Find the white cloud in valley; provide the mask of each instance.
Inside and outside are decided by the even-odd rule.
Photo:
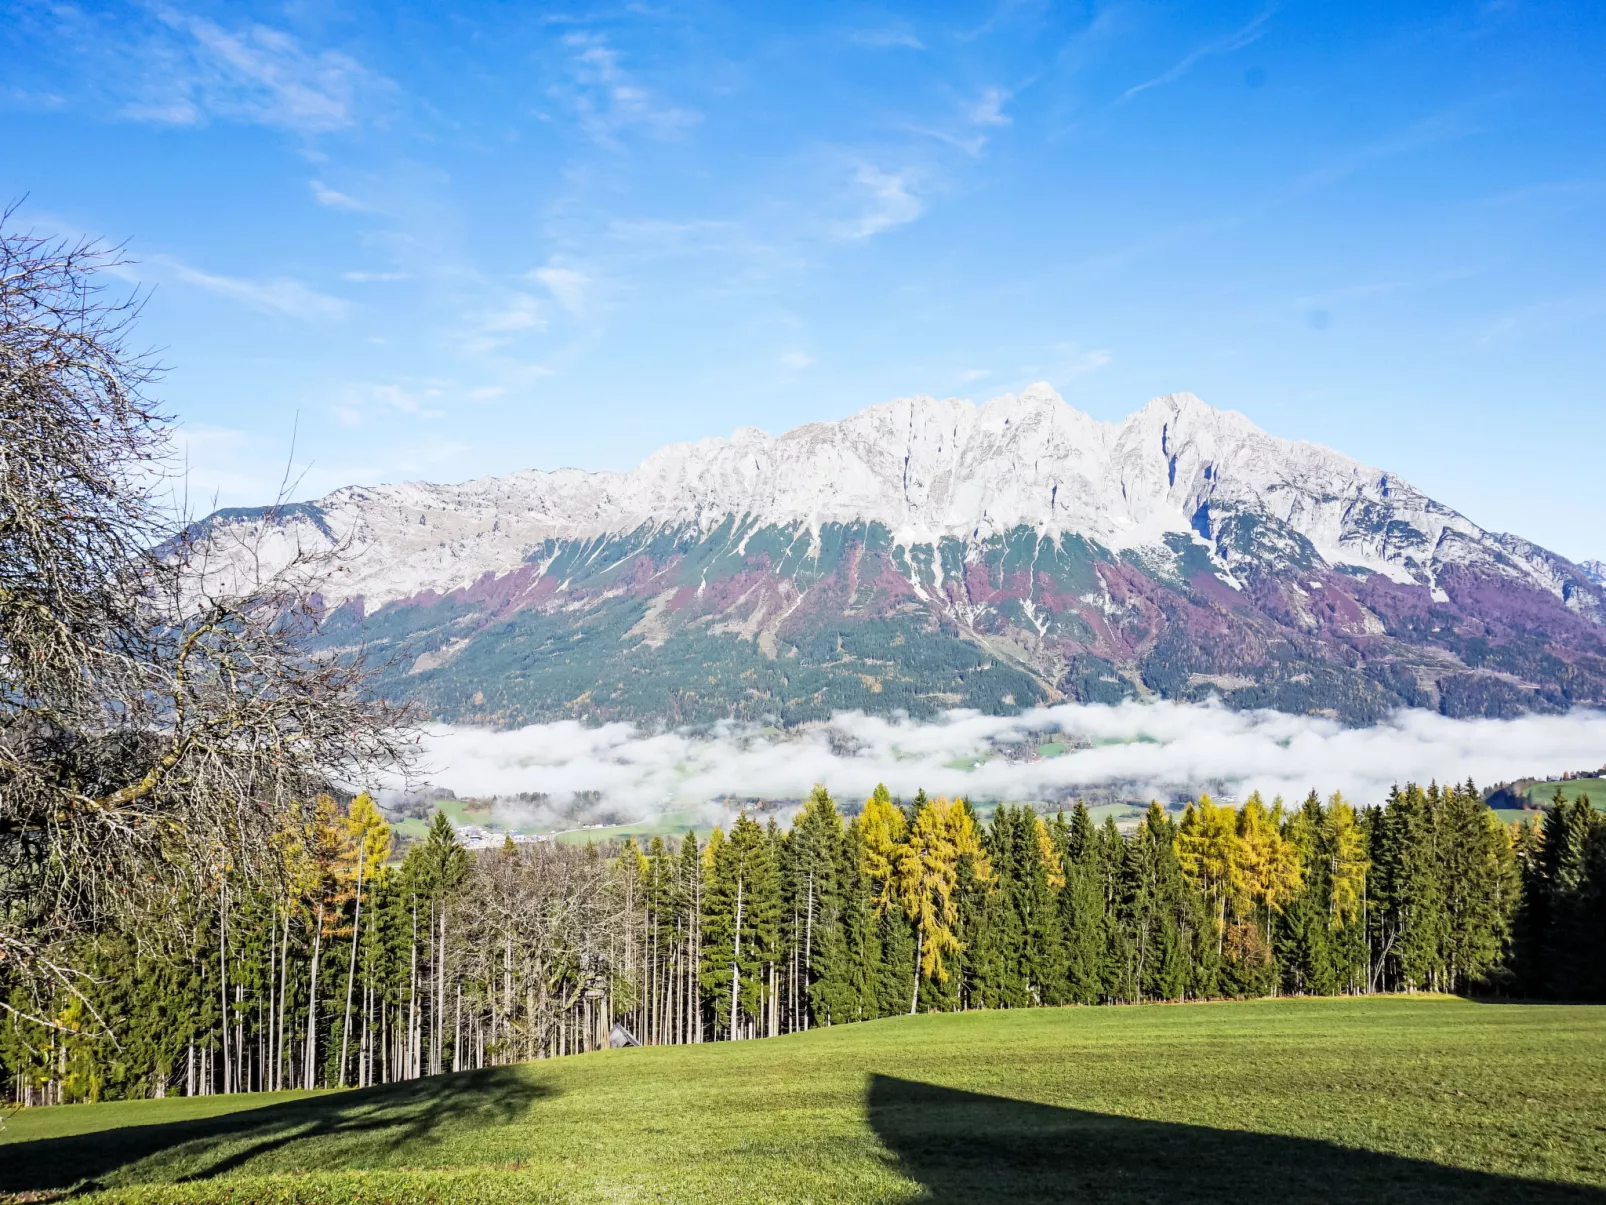
[[[1402,711],[1373,728],[1348,728],[1324,718],[1161,701],[1112,706],[1067,704],[1000,717],[956,710],[928,722],[841,712],[830,721],[788,732],[728,723],[703,731],[650,731],[626,722],[589,726],[571,720],[500,731],[454,726],[432,727],[426,738],[426,769],[433,783],[469,797],[544,796],[515,819],[539,824],[577,818],[634,821],[674,810],[719,815],[735,800],[799,798],[820,782],[852,809],[880,782],[905,798],[920,790],[981,800],[1057,800],[1080,791],[1116,790],[1128,799],[1170,798],[1207,789],[1239,797],[1254,789],[1291,799],[1339,790],[1357,804],[1379,803],[1393,783],[1475,779],[1479,784],[1598,766],[1606,756],[1606,712],[1580,709],[1565,715],[1458,720],[1423,711]],[[1051,741],[1065,752],[1043,757],[1038,749]]]

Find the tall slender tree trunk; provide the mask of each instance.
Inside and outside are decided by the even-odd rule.
[[[365,850],[366,842],[364,833],[359,839],[359,853],[352,939],[342,1034],[338,1086],[346,1087],[347,1060],[357,956],[360,942],[360,927]]]
[[[434,1018],[434,1039],[431,1058],[433,1073],[438,1074],[442,1071],[442,1044],[443,1040],[446,997],[446,976],[447,906],[444,900],[440,904],[439,941],[437,946]]]
[[[741,930],[743,915],[743,880],[739,869],[733,945],[732,976],[730,1007],[730,1040],[734,1041],[739,1039],[739,957]]]
[[[273,1087],[271,1064],[273,1048],[273,1034],[276,1011],[277,955],[277,903],[275,902],[270,917],[268,932],[268,950],[270,957],[267,979],[268,993],[265,1023],[262,1014],[261,995],[258,996],[259,1053],[261,1090],[270,1092]]]
[[[694,886],[693,925],[692,941],[693,951],[691,974],[691,997],[695,1044],[701,1044],[703,1040],[703,1010],[700,997],[701,937],[701,902],[702,882],[700,870]]]
[[[310,1090],[316,1086],[317,1010],[318,971],[321,952],[321,934],[324,906],[320,899],[316,916],[314,949],[311,964],[305,1062],[303,1070],[304,1087]]]
[[[917,947],[914,965],[913,986],[910,1015],[915,1015],[918,1004],[923,948],[924,926],[920,924],[917,928]]]
[[[809,1028],[811,1013],[808,995],[812,980],[812,923],[814,908],[814,873],[811,868],[808,879],[808,904],[805,916],[805,942],[803,976],[797,1007],[802,1020],[802,1027],[806,1032]]]
[[[428,923],[429,927],[428,965],[429,981],[428,1002],[430,1015],[428,1019],[427,1032],[435,1037],[428,1054],[421,1062],[422,1074],[435,1074],[439,1041],[437,996],[438,980],[438,958],[435,901],[431,900]]]
[[[223,1076],[222,1090],[226,1095],[230,1090],[230,1051],[229,1002],[227,988],[226,948],[227,906],[227,884],[225,879],[220,888],[220,922],[219,943],[220,997],[220,1033],[223,1062],[222,1066]]]
[[[407,1025],[405,1044],[406,1057],[403,1078],[416,1078],[418,1062],[417,1028],[418,1024],[418,960],[417,899],[415,894],[412,899],[412,940],[410,950],[410,972]]]
[[[285,1035],[287,1008],[287,985],[288,945],[290,929],[291,913],[287,901],[284,924],[280,963],[279,1000],[276,1041],[277,1048],[274,1058],[274,1090],[281,1090],[284,1086]]]

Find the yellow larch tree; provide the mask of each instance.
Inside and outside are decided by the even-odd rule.
[[[1303,883],[1303,870],[1297,846],[1279,831],[1280,799],[1271,811],[1267,809],[1258,791],[1252,793],[1238,813],[1237,832],[1241,879],[1249,903],[1264,905],[1267,911],[1267,941],[1270,942],[1270,916],[1294,898]]]
[[[991,868],[968,808],[956,801],[941,797],[924,802],[902,840],[890,845],[894,898],[917,928],[916,970],[911,998],[911,1014],[918,1009],[919,983],[922,975],[941,982],[948,978],[943,958],[964,948],[954,931],[959,912],[954,896],[958,881],[961,858],[972,855],[975,875],[984,880],[991,877]]]
[[[875,903],[878,910],[884,911],[899,900],[899,865],[907,824],[904,812],[894,804],[886,787],[879,783],[856,821],[862,835],[864,871],[876,887]]]
[[[1056,890],[1064,887],[1066,883],[1064,868],[1047,825],[1043,818],[1039,816],[1035,821],[1035,830],[1038,853],[1049,887]]]
[[[1331,895],[1330,904],[1333,927],[1337,928],[1350,924],[1359,912],[1370,864],[1366,851],[1365,835],[1358,822],[1353,807],[1336,791],[1329,800],[1324,816],[1325,843],[1330,859]]]
[[[1216,804],[1207,793],[1202,793],[1197,803],[1188,803],[1175,840],[1175,850],[1184,875],[1190,883],[1211,905],[1218,934],[1218,954],[1226,925],[1228,903],[1236,904],[1243,896],[1242,866],[1235,809]]]

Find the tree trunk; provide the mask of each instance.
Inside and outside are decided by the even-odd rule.
[[[801,1016],[803,1030],[807,1032],[810,1022],[810,1008],[808,996],[812,973],[812,924],[814,904],[813,890],[814,884],[814,873],[811,869],[808,880],[808,900],[805,918],[805,943],[803,977],[797,1008]]]
[[[918,1003],[923,945],[924,930],[923,926],[917,926],[917,948],[914,969],[912,998],[911,1002],[910,1015],[915,1015]]]
[[[227,896],[226,880],[220,887],[220,931],[219,935],[220,1003],[221,1007],[220,1032],[223,1061],[223,1082],[222,1089],[225,1094],[230,1091],[230,1065],[229,1001],[227,991],[226,952]]]
[[[287,1007],[287,976],[288,948],[291,914],[287,903],[282,942],[282,954],[280,962],[279,1006],[276,1041],[277,1048],[274,1058],[274,1073],[273,1082],[275,1090],[281,1090],[284,1085],[285,1034]]]
[[[357,956],[360,939],[360,925],[365,847],[365,835],[359,838],[359,854],[351,948],[348,973],[348,988],[346,996],[342,1034],[338,1086],[346,1086],[347,1060]]]
[[[412,940],[410,950],[410,973],[407,1024],[405,1043],[405,1065],[402,1078],[416,1078],[418,1071],[418,1007],[417,1003],[418,985],[417,898],[414,894],[412,904]]]
[[[446,987],[445,983],[447,930],[446,905],[443,899],[441,905],[439,927],[439,940],[436,951],[434,1025],[434,1039],[431,1057],[432,1072],[438,1074],[443,1070],[441,1045],[444,1035],[444,1014],[446,999]]]
[[[732,1041],[739,1039],[739,955],[741,928],[743,913],[743,879],[738,871],[738,886],[733,944],[732,978],[730,1008],[730,1037]]]
[[[306,1048],[306,1059],[304,1069],[304,1088],[310,1090],[316,1086],[316,1056],[317,1036],[316,1031],[318,970],[321,951],[321,933],[324,905],[320,900],[316,917],[314,950],[311,963]]]

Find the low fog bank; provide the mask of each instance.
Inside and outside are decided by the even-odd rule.
[[[587,823],[631,823],[671,811],[713,819],[743,800],[799,800],[818,782],[852,810],[880,782],[906,798],[919,790],[980,800],[1060,801],[1084,793],[1133,799],[1189,797],[1204,789],[1239,798],[1254,789],[1291,798],[1341,789],[1355,803],[1379,802],[1393,783],[1473,778],[1479,784],[1598,766],[1606,759],[1606,713],[1591,710],[1504,720],[1459,720],[1407,709],[1373,728],[1348,728],[1324,718],[1265,711],[1231,711],[1218,705],[1131,702],[1115,706],[1072,704],[1033,709],[1008,718],[955,710],[929,722],[840,712],[828,722],[788,731],[729,723],[709,729],[653,732],[625,722],[595,726],[566,721],[503,731],[436,725],[426,732],[424,768],[431,782],[462,796],[498,799],[497,821],[516,827],[559,827]]]

